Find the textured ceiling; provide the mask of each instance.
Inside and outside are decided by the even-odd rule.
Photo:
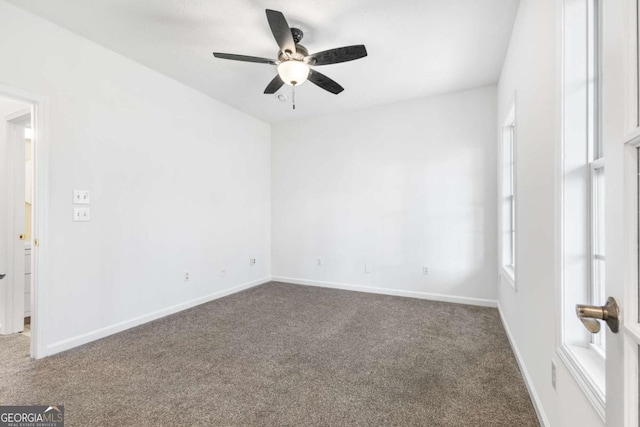
[[[271,0],[9,0],[9,2],[53,22],[267,122],[276,122],[399,101],[496,83],[501,69],[518,5],[518,0],[406,0],[395,2],[384,0]],[[319,71],[334,79],[346,89],[340,95],[333,95],[308,82],[296,89],[297,110],[292,111],[290,103],[261,93],[277,72],[274,66],[214,59],[212,51],[275,58],[278,50],[265,18],[265,8],[283,11],[290,25],[301,28],[305,33],[302,43],[312,52],[353,44],[366,44],[369,56],[356,61],[318,67]],[[285,85],[279,92],[290,96],[291,88]]]

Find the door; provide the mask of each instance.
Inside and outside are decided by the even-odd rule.
[[[587,152],[564,150],[565,167],[569,161],[589,158],[590,162],[585,169],[586,180],[578,181],[580,194],[589,193],[588,205],[591,211],[579,219],[586,224],[592,238],[586,242],[574,239],[578,248],[588,248],[585,257],[577,251],[568,253],[582,255],[578,259],[588,259],[592,269],[579,268],[574,283],[589,282],[588,293],[564,293],[568,305],[583,304],[576,307],[576,315],[583,321],[585,328],[573,319],[564,320],[572,329],[564,328],[564,338],[587,344],[584,348],[596,348],[602,356],[599,363],[583,363],[584,378],[596,378],[595,387],[582,387],[608,427],[639,427],[639,387],[638,366],[640,342],[639,289],[640,155],[640,0],[604,1],[575,1],[570,2],[572,9],[564,9],[566,17],[593,24],[592,39],[586,38],[578,31],[575,38],[564,38],[565,55],[576,54],[572,61],[565,62],[565,73],[569,65],[580,71],[587,66],[586,74],[569,74],[585,80],[583,95],[574,89],[580,85],[565,87],[592,103],[567,103],[565,98],[565,111],[573,105],[593,105],[598,114],[586,115],[577,109],[572,117],[565,115],[565,127],[573,117],[588,118],[574,127],[588,130],[578,141],[593,139],[601,143]],[[584,16],[575,16],[575,11],[584,5],[596,5],[597,19],[591,19],[590,6],[584,7]],[[572,241],[566,238],[564,250],[572,249]],[[592,339],[580,340],[580,335],[593,333]],[[565,20],[564,33],[571,35],[567,28],[573,22]],[[565,136],[565,147],[571,148],[571,140]],[[565,185],[565,196],[574,187]],[[571,313],[573,307],[565,307],[565,313]],[[583,233],[578,226],[578,236]],[[597,392],[589,394],[591,388]]]
[[[639,427],[639,409],[638,391],[640,384],[638,377],[638,349],[640,345],[640,335],[638,287],[639,282],[638,269],[639,224],[640,184],[640,93],[639,89],[640,73],[638,52],[639,0],[604,1],[602,52],[602,136],[605,147],[606,191],[606,251],[607,255],[606,294],[616,299],[620,308],[621,325],[617,333],[606,327],[606,426]]]
[[[8,203],[7,214],[7,260],[6,275],[3,280],[5,298],[5,317],[2,329],[2,334],[10,334],[24,330],[25,297],[25,243],[27,242],[25,212],[25,138],[25,129],[31,127],[31,110],[27,109],[6,117],[7,143],[7,199]]]

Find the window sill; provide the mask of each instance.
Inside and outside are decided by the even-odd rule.
[[[605,359],[589,346],[584,347],[575,345],[563,345],[556,350],[560,358],[563,362],[599,415],[604,423],[606,422],[605,417],[606,400],[605,367]]]
[[[509,265],[503,265],[502,268],[502,275],[506,280],[512,286],[514,290],[517,290],[516,286],[515,275],[515,270],[513,266]]]

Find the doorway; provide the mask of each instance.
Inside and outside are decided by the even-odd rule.
[[[35,107],[33,103],[0,94],[0,168],[3,184],[0,190],[4,202],[1,207],[0,224],[0,284],[0,335],[20,334],[26,340],[30,340],[37,321],[33,311],[35,296],[33,280],[34,248],[38,242],[34,237],[36,201],[34,164],[36,160],[35,155],[36,136],[34,119],[35,115]],[[34,356],[34,346],[30,342],[31,355]]]

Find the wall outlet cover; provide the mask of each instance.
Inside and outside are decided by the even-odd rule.
[[[73,190],[73,203],[76,204],[90,204],[90,191],[88,190]]]
[[[73,210],[73,216],[72,220],[75,222],[83,222],[90,221],[90,208],[86,207],[74,207]]]

